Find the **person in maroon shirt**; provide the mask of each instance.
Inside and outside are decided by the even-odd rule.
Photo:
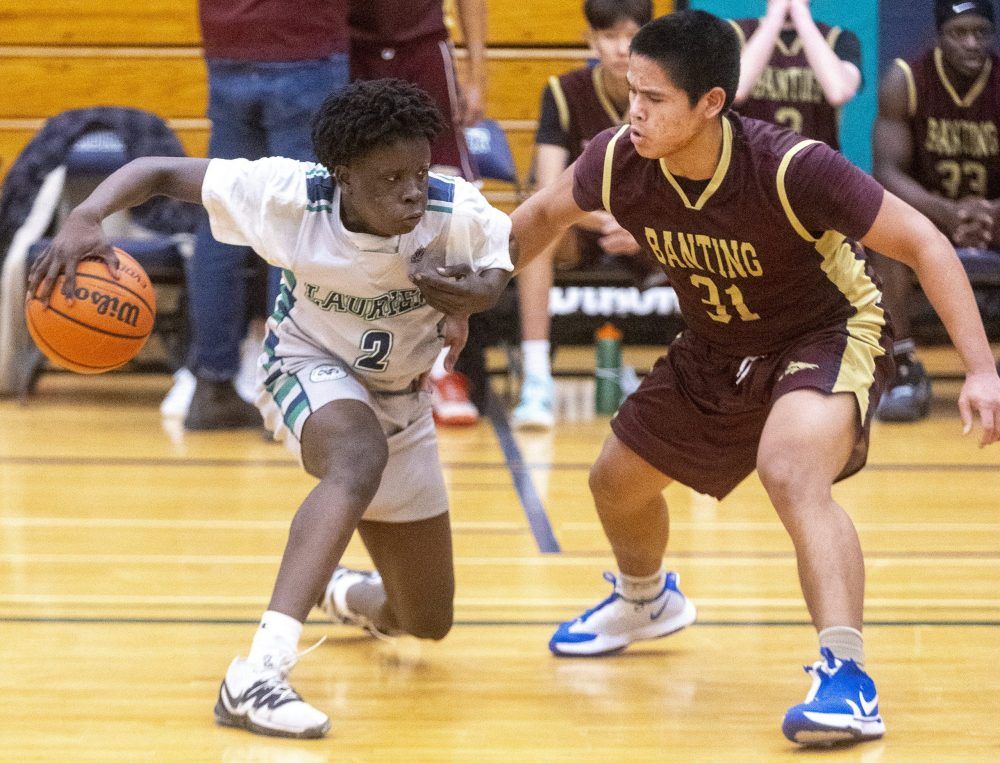
[[[994,258],[1000,270],[1000,230],[994,226],[1000,211],[1000,59],[992,50],[995,43],[994,8],[989,0],[959,3],[941,0],[936,5],[937,41],[934,47],[913,61],[896,60],[884,77],[879,93],[879,110],[873,137],[874,174],[885,187],[927,215],[959,249],[960,257]],[[913,292],[912,274],[903,264],[877,256],[872,261],[884,285],[886,304],[894,316],[897,335],[894,351],[897,369],[894,381],[883,397],[876,415],[886,421],[916,421],[929,415],[932,393],[928,376],[916,356],[910,321],[910,309]]]
[[[208,116],[212,123],[208,151],[209,158],[260,158],[274,155],[314,162],[310,133],[311,120],[327,96],[348,84],[348,59],[347,0],[199,0],[199,13],[209,89]],[[165,415],[184,415],[184,426],[191,431],[262,426],[257,408],[240,397],[233,382],[240,369],[240,344],[247,330],[248,298],[245,272],[250,250],[216,242],[206,221],[199,229],[194,254],[188,264],[189,313],[192,335],[187,365],[197,380],[192,392],[188,373],[183,372],[161,408]],[[268,306],[273,305],[278,289],[278,270],[268,269]]]
[[[404,4],[394,0],[351,0],[349,13],[350,67],[352,79],[377,79],[394,77],[417,84],[435,99],[445,119],[445,130],[432,144],[432,158],[438,168],[445,167],[469,180],[477,179],[476,171],[470,159],[461,128],[472,125],[484,116],[487,78],[485,54],[486,19],[485,0],[456,0],[457,19],[461,27],[468,58],[468,76],[460,88],[454,66],[452,49],[441,0],[421,0]]]
[[[469,180],[476,180],[478,175],[468,150],[462,128],[472,125],[484,117],[487,76],[485,50],[486,26],[486,0],[456,0],[455,6],[468,57],[467,76],[463,87],[459,86],[454,64],[452,47],[445,21],[442,0],[420,0],[404,3],[393,0],[351,0],[349,18],[351,79],[399,78],[416,84],[432,96],[444,116],[444,128],[432,145],[432,158],[436,170],[458,174]],[[444,351],[430,376],[434,416],[437,423],[446,426],[475,424],[479,417],[478,409],[470,399],[469,376],[481,377],[485,372],[482,344],[485,340],[478,320],[473,320],[470,341],[454,372],[444,370]]]
[[[819,636],[821,659],[810,668],[814,683],[806,702],[789,708],[782,727],[787,738],[806,745],[878,738],[884,731],[874,683],[863,669],[863,556],[851,518],[831,497],[832,482],[858,470],[865,463],[869,423],[879,394],[892,375],[890,324],[859,242],[913,267],[967,366],[958,406],[967,432],[977,417],[982,427],[981,446],[1000,440],[1000,385],[969,283],[950,243],[926,218],[824,144],[729,111],[739,78],[739,41],[731,25],[703,11],[681,11],[650,22],[633,38],[629,68],[630,124],[599,135],[556,183],[538,192],[513,212],[513,233],[524,268],[563,230],[601,208],[652,250],[670,276],[687,327],[619,411],[589,478],[590,489],[620,570],[609,598],[557,629],[548,646],[556,655],[597,655],[620,651],[633,641],[664,636],[693,622],[696,610],[662,566],[669,528],[663,489],[674,480],[721,499],[755,468],[795,546],[801,588]]]
[[[639,28],[653,18],[652,0],[584,0],[583,9],[588,25],[587,39],[597,59],[596,66],[587,66],[550,78],[542,94],[534,161],[535,182],[540,189],[554,182],[569,164],[578,158],[591,138],[609,127],[622,125],[626,120],[628,93],[627,73],[629,43]],[[549,293],[553,283],[554,262],[567,259],[580,268],[591,267],[604,259],[628,256],[630,260],[642,250],[637,241],[605,212],[595,213],[561,239],[555,247],[533,263],[518,280],[524,374],[519,403],[511,416],[514,428],[547,429],[554,425],[554,383],[551,375]],[[657,264],[650,259],[646,274]]]
[[[766,14],[762,19],[748,18],[731,21],[742,43],[740,80],[733,105],[742,115],[773,122],[789,127],[805,137],[821,140],[838,149],[839,108],[854,97],[861,84],[861,48],[859,39],[849,31],[813,21],[809,0],[768,0]]]

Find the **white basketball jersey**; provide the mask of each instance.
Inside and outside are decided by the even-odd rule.
[[[350,368],[374,391],[395,391],[405,388],[414,378],[429,370],[443,345],[437,331],[442,314],[428,305],[406,274],[412,257],[437,256],[449,265],[467,263],[476,271],[492,268],[513,269],[509,253],[510,219],[490,205],[474,186],[460,178],[430,174],[428,210],[412,233],[387,238],[353,233],[344,228],[340,218],[340,190],[324,166],[282,158],[267,158],[255,161],[212,159],[205,176],[201,195],[209,216],[213,235],[221,242],[251,247],[269,263],[283,269],[282,288],[268,325],[264,358],[334,356]]]

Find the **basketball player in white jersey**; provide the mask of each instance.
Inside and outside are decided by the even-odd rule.
[[[258,371],[260,409],[270,430],[297,453],[306,471],[319,480],[294,517],[273,593],[246,658],[234,658],[223,680],[215,710],[216,721],[262,734],[303,738],[321,737],[331,727],[329,717],[303,700],[288,684],[304,619],[317,602],[333,619],[380,632],[441,639],[452,625],[454,579],[449,518],[429,399],[421,384],[444,343],[439,328],[445,321],[454,359],[464,343],[465,314],[443,316],[411,281],[407,271],[435,261],[475,278],[486,303],[498,299],[513,269],[508,248],[510,221],[465,180],[429,174],[430,143],[442,125],[435,105],[423,91],[397,80],[357,82],[327,100],[316,119],[312,134],[318,165],[276,157],[256,161],[147,158],[134,161],[108,178],[74,212],[30,273],[30,292],[48,296],[59,273],[66,272],[69,290],[77,262],[88,256],[100,256],[114,271],[116,260],[99,226],[103,217],[161,194],[205,205],[215,238],[227,243],[252,246],[263,258],[284,271],[282,289],[269,322]],[[379,571],[365,573],[337,567],[354,529],[358,531]]]

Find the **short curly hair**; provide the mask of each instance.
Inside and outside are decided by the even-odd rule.
[[[422,137],[432,140],[441,132],[443,125],[441,114],[430,96],[417,86],[398,79],[381,79],[355,82],[327,97],[313,120],[311,136],[314,152],[319,162],[332,172],[335,165],[343,165],[375,148],[392,144],[397,141]]]

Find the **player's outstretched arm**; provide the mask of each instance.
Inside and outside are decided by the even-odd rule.
[[[65,273],[63,292],[69,297],[74,291],[77,264],[86,257],[98,258],[106,263],[112,275],[116,277],[118,261],[101,227],[101,222],[112,213],[139,205],[156,195],[163,195],[194,203],[201,203],[201,189],[208,163],[207,159],[164,157],[145,157],[132,161],[109,176],[79,205],[71,212],[50,245],[34,263],[30,272],[28,295],[34,295],[47,302],[58,276]]]
[[[588,213],[580,209],[573,196],[573,182],[576,162],[568,167],[549,185],[541,189],[512,212],[512,256],[516,251],[515,274],[521,271],[526,265],[544,252],[547,246],[560,237],[567,228],[587,217]]]
[[[921,286],[945,327],[953,343],[963,359],[967,374],[959,400],[959,407],[965,431],[969,432],[977,415],[982,426],[981,447],[1000,440],[1000,381],[969,281],[952,245],[927,217],[891,193],[886,192],[878,215],[868,234],[861,240],[864,245],[911,267],[916,273]]]

